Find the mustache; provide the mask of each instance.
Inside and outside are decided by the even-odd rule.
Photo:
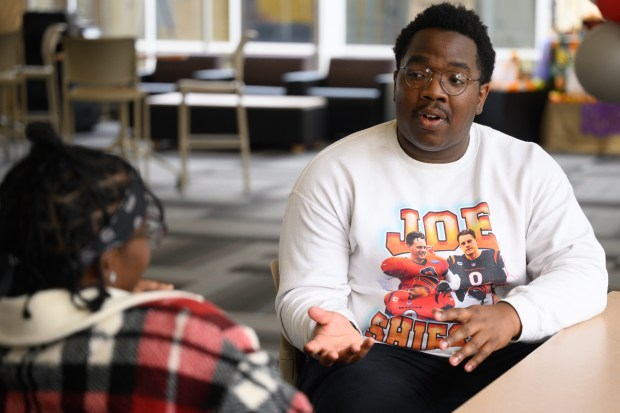
[[[423,111],[438,111],[443,113],[445,117],[449,117],[450,113],[448,109],[437,103],[434,102],[426,104],[414,108],[414,113],[418,114]]]

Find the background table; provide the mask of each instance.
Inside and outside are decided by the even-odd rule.
[[[620,154],[620,134],[612,134],[604,136],[597,136],[593,134],[583,132],[581,124],[582,120],[582,106],[588,103],[582,103],[556,102],[548,101],[546,104],[542,124],[542,145],[549,151],[572,152],[588,154],[605,155],[615,155]]]
[[[312,147],[325,138],[326,99],[312,96],[300,96],[244,95],[242,99],[247,110],[251,149],[295,149]],[[235,110],[237,95],[205,94],[190,94],[186,102],[191,108],[191,128],[193,134],[216,133],[222,134],[231,133],[236,130]],[[176,92],[147,96],[146,103],[149,113],[151,138],[155,140],[170,139],[176,144],[178,131],[178,107],[181,101],[181,95]]]
[[[604,313],[590,320],[560,331],[527,357],[455,411],[459,413],[475,412],[475,413],[504,411],[513,413],[526,412],[620,412],[620,292],[615,291],[608,294],[608,304]]]

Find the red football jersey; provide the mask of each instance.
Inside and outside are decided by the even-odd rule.
[[[438,283],[445,279],[445,275],[449,268],[448,262],[444,259],[435,255],[431,255],[426,258],[424,264],[419,264],[409,258],[401,257],[391,257],[384,260],[381,267],[384,273],[400,279],[399,290],[419,289],[421,287],[427,290],[428,294],[434,293]]]

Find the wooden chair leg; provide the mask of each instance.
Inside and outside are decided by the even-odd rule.
[[[238,130],[240,142],[240,148],[243,173],[244,189],[244,193],[248,194],[250,191],[250,151],[249,134],[246,109],[241,103],[237,108]]]
[[[180,191],[184,191],[186,187],[188,179],[189,146],[190,120],[191,122],[189,111],[190,110],[186,102],[186,98],[185,94],[181,94],[181,100],[178,111],[178,145],[181,165],[178,186]]]

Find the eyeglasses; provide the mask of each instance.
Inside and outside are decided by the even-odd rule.
[[[462,94],[467,88],[469,81],[478,81],[481,79],[475,79],[469,78],[464,74],[460,72],[452,70],[447,70],[443,71],[433,70],[427,67],[420,65],[410,65],[398,68],[405,73],[405,81],[408,86],[415,89],[426,87],[432,80],[434,74],[437,73],[440,75],[440,84],[442,88],[448,95],[455,96]]]
[[[160,245],[167,232],[167,227],[165,223],[163,206],[162,206],[160,201],[149,192],[145,192],[146,203],[146,207],[144,227],[144,236],[148,238],[152,247],[156,247]]]

